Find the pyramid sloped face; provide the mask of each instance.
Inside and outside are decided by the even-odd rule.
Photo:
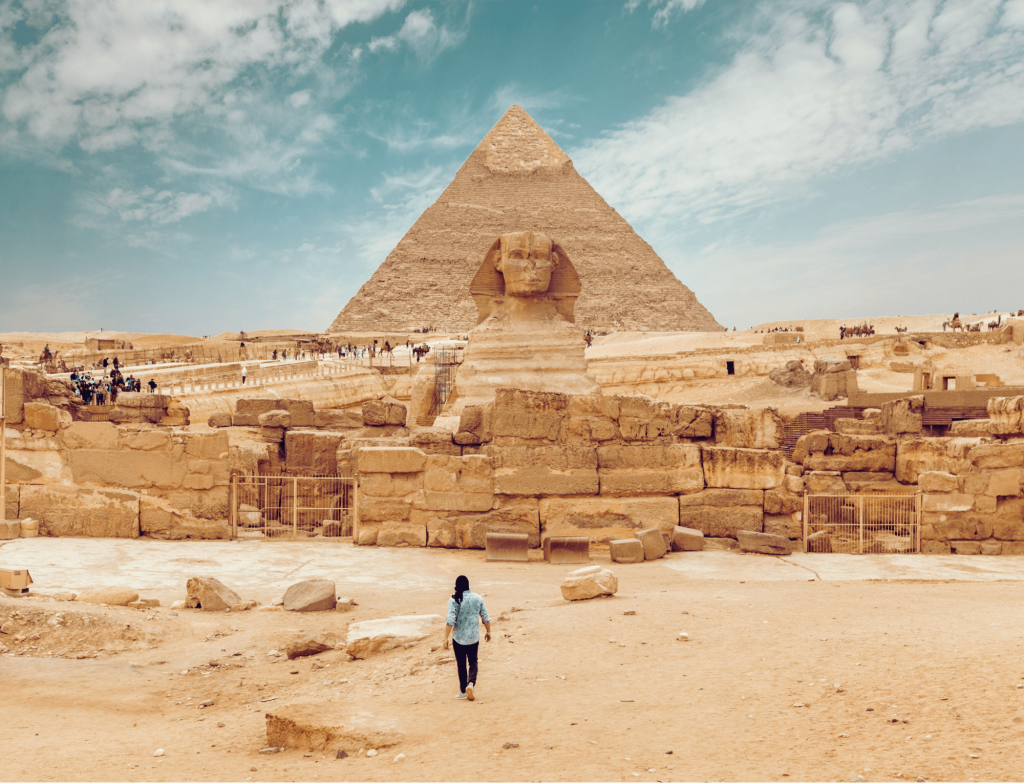
[[[500,234],[527,230],[544,232],[564,249],[581,277],[582,291],[576,305],[576,323],[583,327],[617,324],[620,329],[640,331],[714,331],[723,329],[689,289],[676,278],[650,246],[629,225],[575,170],[570,159],[521,107],[512,106],[477,147],[436,202],[424,212],[366,284],[352,298],[329,328],[330,332],[400,332],[426,326],[446,331],[467,331],[475,325],[477,310],[469,292],[470,283],[490,246]]]

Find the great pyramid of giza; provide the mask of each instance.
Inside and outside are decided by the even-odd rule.
[[[669,331],[717,331],[723,328],[644,240],[576,171],[570,159],[521,107],[513,105],[474,150],[436,202],[423,213],[374,274],[351,299],[329,328],[332,333],[369,332],[402,332],[425,325],[444,331],[469,331],[477,322],[477,309],[469,292],[470,284],[491,244],[502,233],[529,230],[546,233],[565,250],[582,279],[582,291],[576,306],[576,323],[583,328],[611,324],[626,330]]]

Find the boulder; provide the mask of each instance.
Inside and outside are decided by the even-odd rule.
[[[925,397],[921,395],[892,401],[882,405],[880,421],[882,431],[891,435],[912,433],[917,434],[922,432]]]
[[[769,379],[773,382],[785,388],[802,388],[810,385],[812,374],[804,367],[802,362],[798,360],[792,360],[787,362],[784,368],[778,368],[774,369],[769,372]]]
[[[329,580],[308,580],[290,586],[286,591],[283,598],[284,608],[289,611],[302,612],[333,611],[336,607],[336,586],[334,582]]]
[[[757,409],[724,409],[716,412],[714,425],[716,445],[737,448],[766,449],[778,449],[784,437],[784,424],[781,417],[774,408],[759,408]]]
[[[267,746],[280,748],[284,747],[312,751],[332,751],[343,750],[352,756],[365,747],[372,749],[390,747],[402,741],[403,735],[392,723],[383,721],[368,713],[354,713],[334,703],[321,701],[313,704],[296,704],[273,708],[273,712],[266,713]]]
[[[491,421],[493,410],[493,404],[486,405],[468,405],[461,412],[458,429],[454,436],[454,443],[462,445],[477,445],[491,441],[492,436],[491,429]]]
[[[665,540],[660,529],[656,527],[638,531],[633,535],[643,544],[645,560],[655,560],[664,556],[667,551]]]
[[[611,571],[595,564],[569,573],[561,586],[561,591],[564,599],[571,601],[588,599],[604,595],[614,595],[618,589],[618,580]]]
[[[261,427],[278,429],[279,428],[286,429],[292,426],[292,419],[291,415],[288,411],[279,409],[258,415],[258,422]]]
[[[701,531],[690,528],[680,526],[676,526],[672,534],[671,542],[673,551],[702,551],[704,547],[704,535]]]
[[[355,623],[349,626],[345,652],[353,658],[363,659],[375,654],[424,639],[444,620],[440,615],[411,615],[386,618]]]
[[[284,646],[284,651],[289,660],[301,657],[315,655],[336,648],[336,640],[333,634],[325,635],[315,635],[305,634],[294,638]]]
[[[645,557],[644,548],[642,542],[635,538],[628,539],[616,539],[608,541],[611,561],[621,563],[640,563],[645,561]]]
[[[773,555],[790,555],[794,550],[794,544],[788,539],[777,535],[740,530],[737,536],[740,549],[746,552],[750,552]]]
[[[381,399],[367,401],[362,404],[362,413],[363,425],[369,427],[396,426],[404,426],[406,422],[407,410],[404,405],[394,400]]]
[[[98,588],[88,589],[78,593],[75,600],[79,602],[117,606],[125,606],[138,600],[138,593],[130,588],[122,587],[102,587]]]
[[[194,577],[187,580],[186,588],[187,592],[186,608],[200,608],[206,611],[224,611],[242,603],[242,599],[233,591],[214,577]]]
[[[218,412],[211,415],[208,420],[208,426],[215,428],[220,428],[232,426],[232,418],[231,414],[224,412]]]

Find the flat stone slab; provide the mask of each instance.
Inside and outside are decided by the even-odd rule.
[[[345,652],[352,657],[362,659],[378,653],[424,639],[444,621],[440,615],[409,615],[385,618],[355,623],[349,626]]]
[[[643,545],[641,541],[635,538],[629,539],[617,539],[609,541],[609,545],[610,557],[613,562],[631,564],[644,562],[645,558]]]
[[[690,528],[680,526],[676,526],[673,531],[671,542],[673,551],[701,551],[704,549],[705,539],[703,532]]]
[[[325,701],[312,704],[295,704],[275,708],[265,714],[266,722],[267,743],[269,747],[292,748],[313,751],[329,751],[344,750],[351,755],[365,748],[376,749],[394,746],[403,740],[403,734],[393,722],[383,720],[369,713],[348,708]]]
[[[790,555],[794,550],[796,546],[788,539],[778,535],[742,530],[738,530],[737,537],[740,549],[746,552],[774,555]]]
[[[308,580],[290,586],[283,596],[283,605],[286,610],[300,612],[333,611],[336,607],[336,584],[330,580]]]

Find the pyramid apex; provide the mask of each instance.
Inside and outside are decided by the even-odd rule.
[[[475,153],[482,157],[484,165],[493,173],[531,173],[540,169],[560,169],[571,162],[566,154],[520,105],[512,104],[477,147]]]

